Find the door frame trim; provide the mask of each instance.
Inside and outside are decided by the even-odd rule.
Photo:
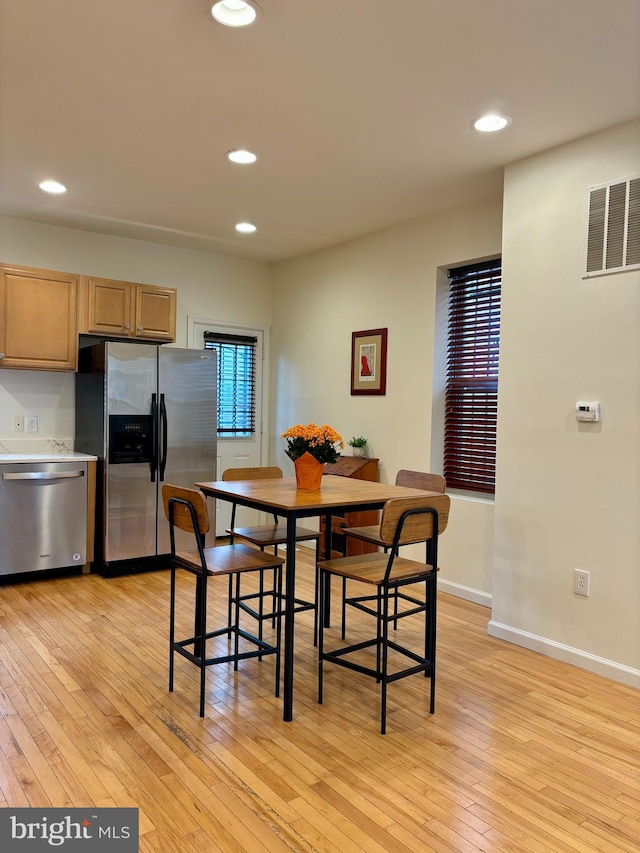
[[[205,329],[230,330],[237,334],[259,332],[262,336],[262,360],[257,366],[258,373],[257,380],[257,389],[260,395],[261,410],[260,437],[258,444],[260,456],[260,465],[266,464],[264,460],[268,460],[269,438],[269,414],[270,410],[269,387],[270,363],[270,327],[257,324],[225,321],[218,319],[195,317],[187,315],[187,346],[192,349],[202,350],[202,333]]]

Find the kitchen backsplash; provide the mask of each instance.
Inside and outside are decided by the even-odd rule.
[[[75,434],[75,373],[14,369],[0,369],[0,443],[12,449],[8,452],[13,452],[14,442],[29,442],[27,452],[31,449],[35,452],[52,452],[51,441],[72,441]],[[35,431],[27,430],[27,417],[37,417]],[[15,421],[18,417],[25,418],[23,432],[17,432]],[[44,442],[39,451],[31,442]]]
[[[74,438],[3,438],[0,441],[0,453],[66,453],[73,452],[74,448]]]

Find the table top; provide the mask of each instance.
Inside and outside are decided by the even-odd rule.
[[[322,478],[322,487],[317,490],[305,490],[297,488],[295,478],[281,478],[252,480],[197,482],[195,486],[210,495],[250,505],[272,508],[292,512],[323,512],[330,508],[351,507],[357,506],[377,508],[392,498],[415,497],[438,494],[439,493],[388,484],[340,477],[327,476]]]

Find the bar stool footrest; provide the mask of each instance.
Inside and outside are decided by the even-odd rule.
[[[328,651],[323,651],[321,658],[323,662],[328,661],[376,679],[376,681],[390,683],[420,672],[431,673],[433,668],[432,661],[424,658],[411,650],[394,642],[388,641],[387,648],[396,651],[417,664],[384,676],[382,671],[350,660],[346,660],[345,656],[361,650],[374,647],[383,643],[381,639],[375,638],[370,640]]]
[[[278,653],[278,648],[258,638],[246,631],[235,626],[228,626],[205,634],[205,641],[226,634],[236,635],[253,644],[255,648],[244,652],[234,653],[204,659],[204,665],[208,666],[221,663],[232,662]],[[202,642],[200,637],[192,637],[184,640],[174,641],[171,645],[172,649],[199,667],[202,661],[201,657],[184,647]]]
[[[254,598],[261,599],[260,593],[252,593],[241,596],[238,600],[238,607],[244,612],[251,616],[258,621],[263,620],[272,619],[279,615],[277,611],[264,612],[261,614],[245,602]],[[311,610],[315,610],[315,603],[296,598],[294,601],[294,614]],[[280,612],[281,617],[285,615],[284,606]],[[236,599],[234,598],[231,603],[235,603]],[[266,593],[263,595],[270,595],[270,593]]]

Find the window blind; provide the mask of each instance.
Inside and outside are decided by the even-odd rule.
[[[218,333],[204,331],[204,349],[215,350],[217,354],[218,406],[218,437],[249,437],[255,433],[255,402],[257,337],[240,335]]]
[[[500,333],[501,259],[449,269],[449,306],[445,414],[444,473],[448,487],[492,494],[495,490],[496,438]]]

